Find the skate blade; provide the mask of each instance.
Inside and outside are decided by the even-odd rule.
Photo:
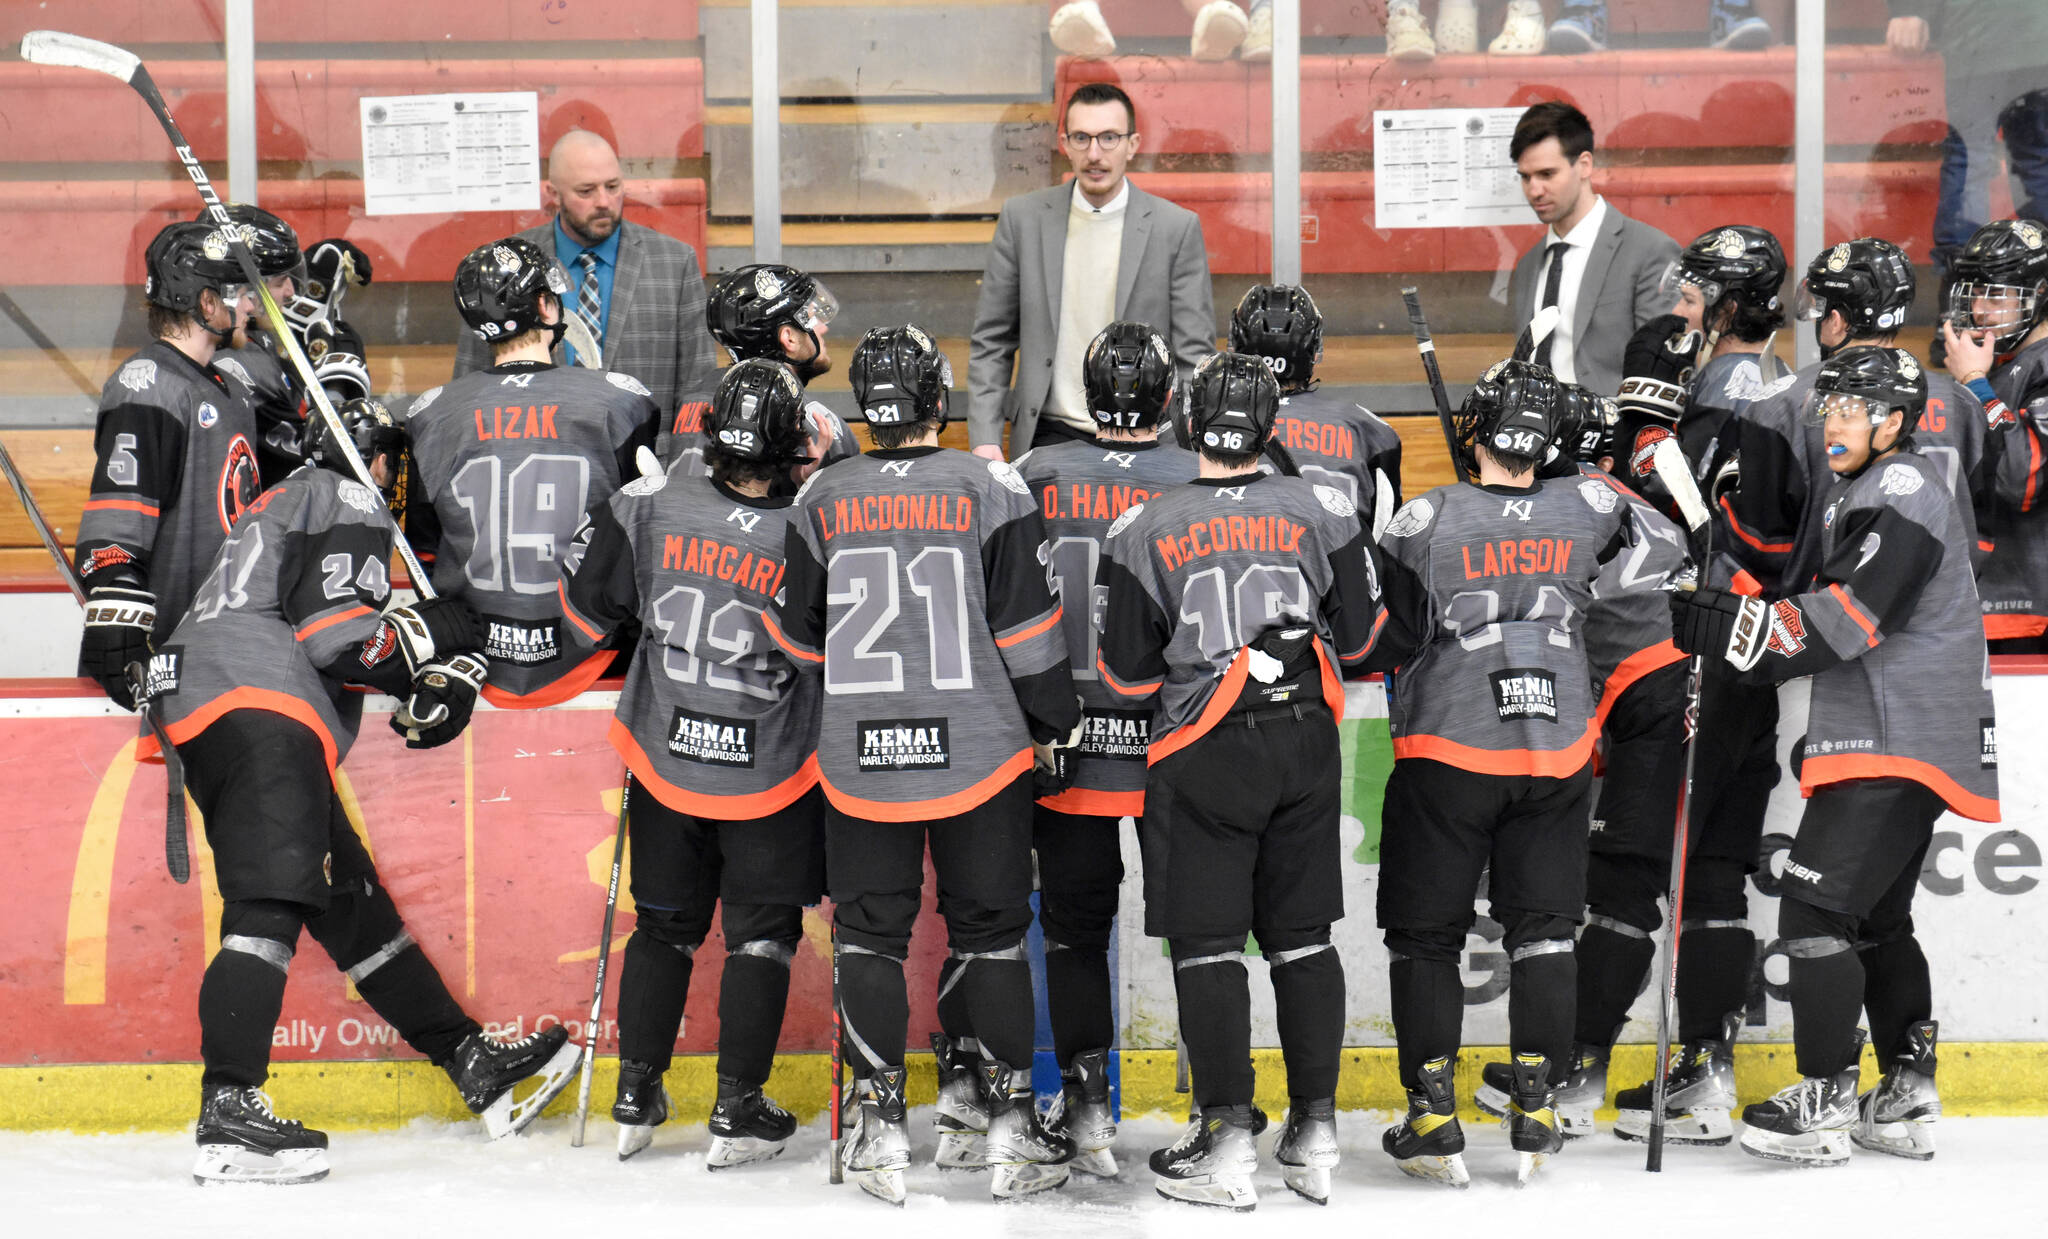
[[[1526,1186],[1532,1181],[1551,1155],[1547,1153],[1536,1153],[1522,1152],[1517,1154],[1518,1160],[1516,1175],[1517,1187]]]
[[[1725,1146],[1735,1138],[1729,1110],[1703,1108],[1696,1110],[1666,1114],[1664,1141],[1668,1144],[1709,1147]],[[1617,1138],[1630,1142],[1647,1143],[1650,1138],[1650,1115],[1648,1111],[1621,1111],[1613,1129]]]
[[[1459,1189],[1467,1188],[1470,1182],[1469,1174],[1463,1162],[1462,1154],[1428,1155],[1396,1160],[1396,1165],[1405,1174],[1411,1177]]]
[[[934,1164],[942,1171],[978,1171],[986,1169],[985,1154],[986,1142],[984,1133],[945,1130],[941,1129]]]
[[[907,1188],[905,1172],[900,1169],[850,1171],[853,1180],[864,1193],[897,1207],[902,1207],[907,1199]]]
[[[713,1136],[707,1158],[707,1169],[713,1172],[742,1165],[770,1161],[782,1154],[786,1141],[750,1137],[717,1137]]]
[[[654,1128],[650,1126],[620,1125],[618,1129],[617,1147],[619,1160],[624,1161],[651,1146]]]
[[[236,1144],[200,1145],[193,1171],[194,1181],[201,1185],[244,1183],[280,1186],[310,1183],[324,1179],[330,1172],[327,1150],[319,1148],[283,1150],[275,1154],[265,1154]]]
[[[1069,1168],[1067,1164],[1015,1163],[991,1165],[991,1195],[998,1199],[1014,1199],[1061,1187],[1069,1181]]]
[[[1862,1124],[1852,1132],[1852,1140],[1856,1147],[1870,1151],[1918,1161],[1932,1160],[1935,1155],[1934,1134],[1929,1123],[1901,1121],[1881,1124]]]
[[[1226,1177],[1210,1175],[1188,1180],[1160,1179],[1156,1182],[1156,1193],[1163,1198],[1205,1207],[1220,1208],[1237,1212],[1249,1212],[1255,1209],[1258,1202],[1257,1194],[1248,1177]]]
[[[1751,1126],[1746,1128],[1739,1143],[1744,1152],[1761,1159],[1808,1167],[1829,1167],[1847,1165],[1851,1154],[1851,1142],[1847,1130],[1822,1130],[1796,1135],[1786,1135]]]
[[[1089,1150],[1077,1150],[1069,1164],[1072,1169],[1097,1178],[1110,1179],[1116,1178],[1119,1173],[1119,1167],[1111,1150],[1107,1148]]]
[[[1284,1184],[1298,1195],[1318,1205],[1328,1205],[1331,1188],[1332,1174],[1329,1168],[1285,1166],[1283,1176]]]
[[[566,1088],[580,1065],[581,1047],[572,1041],[563,1044],[540,1070],[518,1082],[489,1104],[481,1114],[489,1139],[498,1140],[523,1130],[541,1115],[542,1110]],[[521,1099],[515,1095],[518,1088],[538,1081],[538,1087]]]

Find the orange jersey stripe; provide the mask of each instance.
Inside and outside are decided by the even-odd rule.
[[[569,700],[584,691],[602,675],[614,655],[614,651],[600,650],[551,684],[523,695],[513,694],[485,682],[480,693],[483,699],[499,709],[515,710],[536,709],[556,705]]]
[[[1566,749],[1550,751],[1518,749],[1493,750],[1470,747],[1436,736],[1420,735],[1394,738],[1393,749],[1396,758],[1423,758],[1479,773],[1560,778],[1569,777],[1584,767],[1591,756],[1598,733],[1598,720],[1589,720],[1585,733]]]
[[[1013,633],[1009,636],[995,638],[995,644],[1000,648],[1007,648],[1036,636],[1050,629],[1061,621],[1063,610],[1062,606],[1056,606],[1048,617],[1026,629]]]
[[[1028,746],[999,766],[994,772],[967,788],[948,796],[923,801],[893,802],[868,800],[837,789],[820,770],[819,780],[833,806],[848,815],[874,821],[912,822],[933,820],[961,815],[983,803],[1032,767],[1033,752]]]
[[[820,664],[824,663],[824,656],[820,653],[812,653],[793,645],[780,628],[771,609],[764,609],[761,613],[764,628],[779,647],[789,656],[809,663]]]
[[[1834,595],[1849,616],[1866,634],[1868,648],[1875,648],[1881,641],[1876,627],[1866,615],[1865,611],[1849,592],[1838,583],[1829,585],[1829,592]]]
[[[1098,650],[1096,662],[1097,669],[1103,683],[1122,696],[1133,697],[1145,697],[1155,693],[1163,682],[1163,678],[1133,684],[1122,681],[1110,670]]]
[[[2048,616],[2004,613],[1984,616],[1982,621],[1986,639],[2005,639],[2034,637],[2048,631]]]
[[[1142,818],[1144,793],[1140,791],[1109,792],[1073,787],[1052,796],[1038,798],[1037,804],[1062,813],[1085,816]]]
[[[819,777],[815,753],[808,756],[799,768],[780,784],[756,793],[730,796],[706,795],[677,786],[662,778],[630,729],[621,720],[613,718],[608,738],[633,774],[656,799],[671,810],[714,821],[745,821],[768,816],[795,802],[817,784]]]
[[[296,630],[296,638],[301,641],[329,627],[372,613],[368,606],[359,606],[354,608],[328,616],[309,625]]]
[[[1595,717],[1595,728],[1604,728],[1606,718],[1621,694],[1635,683],[1651,673],[1678,662],[1685,661],[1687,657],[1670,639],[1637,651],[1619,664],[1607,681]]]
[[[1155,764],[1197,740],[1214,728],[1236,701],[1248,676],[1248,653],[1242,647],[1234,657],[1201,713],[1194,721],[1153,742],[1148,751],[1148,765]]]
[[[331,776],[338,763],[336,742],[313,706],[294,696],[273,690],[245,686],[235,688],[207,702],[189,716],[167,726],[165,730],[174,746],[194,738],[225,714],[240,709],[262,710],[280,715],[301,723],[314,732],[322,745],[326,766]],[[139,738],[135,752],[138,760],[161,760],[161,751],[153,735],[146,733]]]
[[[109,499],[107,500],[90,500],[83,505],[82,511],[120,510],[136,512],[151,517],[160,516],[160,507],[138,501]]]
[[[573,608],[566,596],[565,584],[558,581],[557,588],[563,614],[590,641],[594,643],[603,641],[605,634],[586,624]]]
[[[1730,499],[1725,494],[1720,501],[1722,509],[1728,520],[1732,531],[1745,543],[1758,551],[1768,553],[1789,553],[1795,548],[1792,542],[1775,543],[1763,541],[1760,536],[1753,534],[1742,526],[1735,516]]]
[[[1801,767],[1801,794],[1810,797],[1817,788],[1833,783],[1868,778],[1904,778],[1918,783],[1933,791],[1957,814],[1977,821],[1997,822],[2002,820],[1999,800],[1970,793],[1947,774],[1932,764],[1906,757],[1865,753],[1806,756]]]

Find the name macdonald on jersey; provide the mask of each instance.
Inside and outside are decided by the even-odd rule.
[[[821,540],[828,542],[840,534],[897,530],[929,530],[964,532],[971,530],[974,503],[971,496],[926,494],[867,495],[834,500],[829,509],[821,505],[814,510]]]
[[[1165,567],[1171,571],[1190,559],[1232,550],[1261,550],[1296,551],[1307,527],[1279,516],[1220,516],[1190,523],[1185,533],[1156,538],[1155,549]]]
[[[1465,545],[1460,548],[1465,579],[1470,580],[1484,576],[1568,573],[1573,544],[1571,539],[1536,538],[1482,543],[1477,546]],[[1475,565],[1475,552],[1479,558]]]
[[[771,597],[780,588],[785,566],[783,562],[745,547],[708,538],[680,535],[664,535],[663,570],[690,572],[728,582],[762,597]]]

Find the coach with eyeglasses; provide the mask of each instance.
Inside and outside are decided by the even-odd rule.
[[[1146,322],[1168,340],[1182,379],[1214,348],[1215,330],[1210,277],[1200,222],[1194,213],[1138,188],[1124,174],[1141,143],[1134,107],[1124,91],[1108,83],[1087,83],[1072,92],[1063,114],[1058,146],[1073,166],[1073,182],[1016,197],[1004,203],[986,263],[971,340],[968,420],[971,448],[980,455],[1002,460],[1004,422],[1011,422],[1010,454],[1015,457],[1044,442],[1092,438],[1093,424],[1083,395],[1082,364],[1088,342],[1113,320]]]

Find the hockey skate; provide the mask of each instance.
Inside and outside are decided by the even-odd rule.
[[[1931,1160],[1935,1153],[1933,1125],[1941,1116],[1941,1104],[1935,1081],[1937,1022],[1927,1021],[1914,1024],[1908,1031],[1909,1052],[1892,1061],[1878,1086],[1858,1099],[1858,1119],[1851,1138],[1858,1148],[1918,1160]]]
[[[1566,1082],[1557,1089],[1556,1108],[1563,1135],[1570,1140],[1591,1135],[1596,1131],[1595,1114],[1605,1099],[1608,1077],[1608,1050],[1596,1046],[1580,1045],[1574,1048],[1574,1067]],[[1498,1118],[1507,1118],[1513,1087],[1513,1069],[1509,1063],[1489,1063],[1482,1068],[1482,1085],[1474,1094],[1475,1106],[1483,1113]]]
[[[1860,1069],[1853,1065],[1833,1077],[1805,1077],[1768,1100],[1748,1106],[1741,1115],[1745,1128],[1740,1143],[1744,1151],[1759,1158],[1808,1166],[1845,1166],[1851,1154],[1851,1132],[1858,1119],[1856,1093]]]
[[[984,1162],[991,1172],[991,1192],[996,1199],[1012,1199],[1059,1187],[1068,1181],[1073,1148],[1065,1138],[1048,1132],[1038,1116],[1028,1069],[1014,1069],[1000,1062],[983,1062],[980,1073],[988,1102],[988,1121]]]
[[[1672,1053],[1667,1068],[1665,1107],[1665,1142],[1679,1145],[1722,1146],[1734,1139],[1732,1112],[1736,1099],[1732,1048],[1744,1014],[1738,1011],[1724,1017],[1721,1040],[1688,1041]],[[1654,1081],[1620,1091],[1616,1096],[1617,1116],[1613,1134],[1626,1141],[1647,1142],[1650,1136]]]
[[[1550,1060],[1541,1054],[1524,1052],[1516,1054],[1512,1065],[1513,1085],[1508,1116],[1505,1123],[1509,1131],[1511,1145],[1518,1154],[1517,1186],[1526,1186],[1550,1156],[1563,1148],[1564,1140],[1556,1110],[1556,1090],[1549,1080]]]
[[[621,1060],[616,1097],[611,1113],[618,1130],[618,1158],[624,1161],[648,1147],[651,1142],[654,1128],[664,1123],[669,1116],[670,1104],[661,1073],[646,1063],[630,1060]]]
[[[907,1197],[906,1174],[911,1158],[904,1103],[905,1068],[899,1066],[880,1068],[859,1086],[860,1099],[850,1132],[841,1142],[844,1171],[868,1194],[895,1206],[902,1206]]]
[[[1044,1119],[1047,1130],[1066,1139],[1074,1148],[1071,1168],[1096,1177],[1113,1178],[1119,1172],[1112,1150],[1118,1128],[1109,1105],[1106,1050],[1097,1049],[1076,1055],[1072,1063],[1063,1072],[1063,1089]]]
[[[1152,1152],[1149,1161],[1160,1197],[1241,1212],[1253,1211],[1257,1204],[1257,1195],[1251,1179],[1258,1162],[1249,1106],[1211,1107],[1190,1123],[1180,1140],[1170,1147]]]
[[[280,1119],[274,1112],[266,1095],[259,1088],[216,1085],[205,1090],[196,1135],[198,1149],[192,1175],[197,1183],[255,1183],[282,1185],[309,1183],[324,1179],[331,1169],[327,1158],[328,1136],[323,1132],[306,1128],[300,1121]]]
[[[581,1048],[569,1042],[567,1029],[559,1025],[515,1042],[501,1042],[477,1030],[463,1040],[443,1067],[456,1086],[469,1110],[483,1118],[489,1138],[495,1140],[525,1129],[568,1084],[580,1064]],[[515,1086],[534,1078],[540,1085],[522,1098],[515,1097]]]
[[[1452,1067],[1449,1059],[1437,1058],[1425,1064],[1419,1074],[1419,1089],[1408,1090],[1409,1110],[1401,1122],[1383,1132],[1383,1149],[1395,1159],[1403,1174],[1461,1189],[1469,1186],[1469,1177],[1461,1156],[1466,1144],[1458,1118],[1452,1088]]]
[[[1297,1194],[1318,1205],[1327,1205],[1330,1196],[1332,1172],[1341,1159],[1334,1123],[1334,1098],[1312,1100],[1294,1099],[1290,1105],[1285,1126],[1275,1149],[1276,1160],[1282,1165],[1285,1184]]]
[[[797,1127],[795,1118],[766,1096],[759,1087],[751,1087],[729,1077],[719,1076],[717,1100],[708,1123],[712,1138],[707,1158],[707,1169],[715,1171],[751,1163],[768,1161],[780,1155]]]
[[[934,1033],[931,1040],[940,1085],[933,1120],[939,1136],[935,1164],[942,1170],[983,1170],[985,1138],[988,1127],[988,1116],[978,1077],[979,1058],[978,1045],[970,1039],[955,1040],[942,1033]]]

